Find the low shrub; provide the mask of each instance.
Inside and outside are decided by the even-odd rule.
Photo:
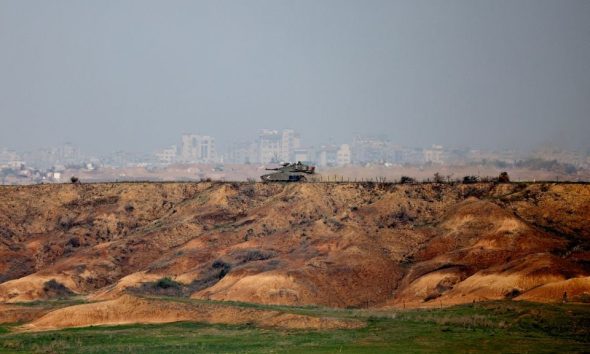
[[[498,182],[501,183],[510,183],[510,179],[508,173],[506,172],[501,172],[498,178]]]
[[[75,294],[68,288],[54,279],[50,280],[45,282],[43,286],[43,290],[49,298],[66,298]]]
[[[165,277],[160,279],[156,282],[155,286],[162,289],[177,288],[181,288],[182,286],[183,285],[178,282],[177,282],[169,277]]]
[[[400,181],[401,184],[411,184],[416,183],[416,180],[414,178],[406,176],[401,176]]]
[[[255,261],[266,260],[272,258],[276,256],[276,252],[268,250],[252,249],[248,249],[242,250],[236,252],[231,255],[240,262],[245,263]],[[224,266],[220,266],[215,263],[213,263],[217,265],[217,268],[221,268]]]
[[[470,176],[464,176],[462,182],[464,184],[473,184],[479,182],[479,178],[476,176],[468,175]]]
[[[220,279],[224,277],[231,269],[231,264],[228,263],[221,260],[215,260],[212,264],[211,268],[218,270],[219,270],[219,274],[217,275],[218,279]]]

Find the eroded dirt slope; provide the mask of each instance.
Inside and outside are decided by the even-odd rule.
[[[71,327],[81,327],[93,325],[115,325],[137,323],[165,323],[183,321],[232,324],[255,324],[262,327],[276,327],[290,329],[320,329],[357,328],[365,325],[362,321],[338,319],[327,317],[318,317],[287,313],[278,311],[244,308],[214,304],[179,302],[140,298],[128,295],[124,295],[116,299],[94,303],[71,306],[53,311],[17,329],[24,331],[33,331],[57,329]]]
[[[543,301],[558,301],[566,291],[571,301],[585,296],[590,286],[590,186],[579,184],[547,184],[401,185],[366,183],[310,183],[296,184],[212,183],[131,183],[0,187],[0,302],[6,303],[77,296],[93,301],[113,300],[128,295],[159,295],[291,305],[313,304],[340,307],[404,306],[432,306],[510,297]]]

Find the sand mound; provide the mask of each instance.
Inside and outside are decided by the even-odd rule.
[[[543,275],[507,274],[498,273],[500,274],[476,274],[470,277],[459,284],[452,290],[439,299],[447,303],[457,303],[464,302],[505,299],[523,293],[537,286],[563,280],[563,277],[549,274]]]
[[[251,323],[260,326],[268,326],[284,328],[313,329],[359,328],[365,324],[359,321],[315,317],[292,314],[276,311],[270,311],[235,307],[223,305],[196,303],[185,303],[141,298],[125,295],[117,299],[95,303],[72,306],[54,311],[20,328],[25,331],[35,331],[56,329],[70,327],[81,327],[95,325],[114,325],[138,323],[165,323],[181,321],[192,321],[212,323],[241,324]]]
[[[566,293],[568,301],[581,301],[583,298],[586,302],[590,300],[590,277],[579,277],[545,284],[531,290],[516,298],[518,300],[524,300],[542,302],[555,302],[562,301],[564,293]]]
[[[460,269],[454,268],[447,268],[429,273],[417,279],[398,293],[396,295],[394,303],[398,305],[407,306],[411,305],[416,306],[426,301],[434,299],[439,296],[443,292],[451,288],[457,283],[461,281],[462,273]]]
[[[43,308],[11,305],[0,305],[0,324],[7,323],[28,322],[40,317],[49,311]]]
[[[292,305],[297,305],[305,302],[301,298],[303,292],[300,285],[297,284],[293,278],[279,274],[270,274],[265,273],[237,278],[228,276],[214,286],[205,290],[198,292],[191,297],[195,298],[221,300],[231,299],[235,301],[248,301],[267,304]]]
[[[47,299],[52,297],[52,289],[48,288],[48,282],[55,281],[59,285],[66,287],[66,291],[68,292],[76,288],[76,285],[71,278],[63,275],[51,275],[31,274],[31,275],[21,278],[13,280],[0,284],[0,301],[9,303],[30,301],[42,299]]]
[[[95,292],[87,296],[88,301],[98,301],[111,300],[119,297],[123,294],[127,288],[135,286],[143,282],[151,282],[156,281],[162,277],[155,274],[147,274],[144,272],[137,272],[126,276],[121,279],[114,285],[102,288]]]

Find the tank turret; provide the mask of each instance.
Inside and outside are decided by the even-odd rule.
[[[262,181],[267,182],[297,182],[306,181],[306,175],[313,174],[315,173],[315,166],[309,166],[300,162],[295,163],[285,163],[280,166],[282,167],[274,168],[268,168],[265,170],[276,171],[278,172],[271,173],[261,176]]]

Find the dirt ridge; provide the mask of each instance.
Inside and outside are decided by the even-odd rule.
[[[425,184],[405,185],[385,183],[319,183],[281,184],[204,182],[200,183],[118,183],[0,187],[0,302],[9,303],[79,296],[95,301],[130,301],[127,294],[188,297],[196,299],[226,300],[285,305],[315,305],[358,308],[387,306],[402,307],[428,307],[506,298],[548,302],[561,301],[566,292],[569,301],[584,301],[590,294],[590,184]]]

